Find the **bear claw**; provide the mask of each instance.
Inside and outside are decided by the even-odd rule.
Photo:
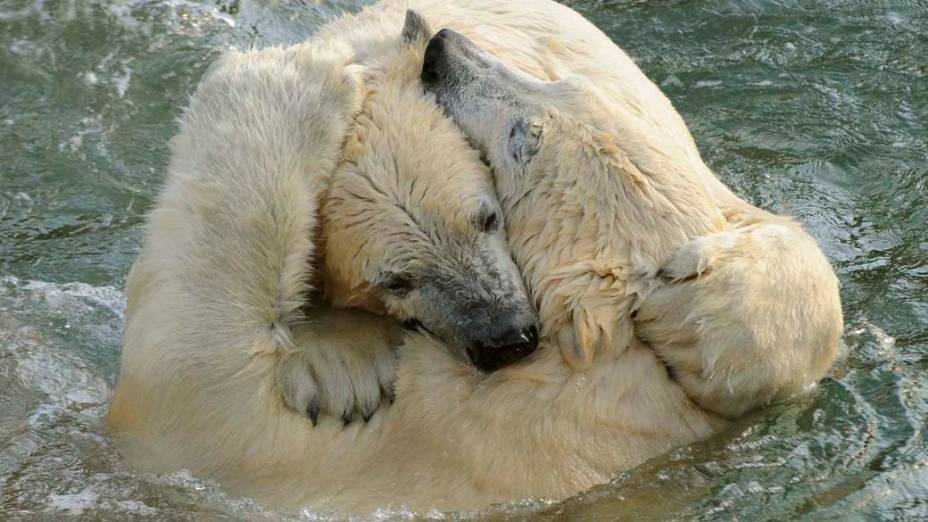
[[[347,426],[359,418],[368,422],[380,408],[392,402],[396,377],[397,355],[395,349],[399,341],[391,335],[393,331],[382,332],[375,327],[345,338],[336,336],[329,339],[328,330],[319,325],[314,325],[315,330],[304,330],[297,338],[302,349],[286,352],[277,361],[277,385],[284,404],[317,426],[323,417],[330,416]],[[358,318],[344,311],[333,317],[322,315],[323,320],[342,326],[336,330],[344,332],[346,326],[353,325]]]
[[[313,426],[316,426],[318,423],[318,419],[320,412],[320,405],[316,399],[311,399],[306,409],[306,413],[311,421]]]

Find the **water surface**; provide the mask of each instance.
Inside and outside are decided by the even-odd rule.
[[[638,520],[928,519],[928,383],[923,377],[928,361],[928,4],[920,0],[585,1],[566,2],[592,19],[631,54],[668,95],[689,124],[708,164],[742,197],[765,208],[792,215],[806,225],[835,264],[844,289],[846,357],[814,394],[759,412],[716,439],[675,450],[592,491],[562,503],[526,502],[452,518]],[[362,2],[314,1],[294,2],[155,0],[1,0],[0,11],[0,518],[81,516],[88,519],[319,518],[310,508],[300,514],[276,514],[183,472],[167,475],[136,474],[123,467],[101,423],[117,375],[125,277],[141,241],[143,221],[162,181],[175,120],[208,64],[223,50],[300,41],[340,12],[357,9]],[[409,513],[381,512],[374,519],[409,518]]]

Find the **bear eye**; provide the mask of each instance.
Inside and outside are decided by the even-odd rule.
[[[543,130],[542,124],[521,118],[518,118],[513,122],[509,132],[509,138],[507,142],[508,153],[512,160],[521,165],[528,164],[540,150]]]
[[[489,233],[495,231],[499,228],[500,217],[498,212],[494,211],[490,211],[481,214],[478,219],[478,226],[480,231]]]
[[[405,273],[395,273],[387,275],[380,283],[380,286],[392,294],[399,296],[402,296],[415,289],[414,279],[411,274]]]

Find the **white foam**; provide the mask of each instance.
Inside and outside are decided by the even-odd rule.
[[[13,276],[2,276],[0,280],[0,285],[6,285],[18,288],[32,294],[24,298],[16,299],[21,303],[35,297],[40,298],[54,308],[59,309],[71,309],[75,305],[83,305],[86,309],[87,305],[104,307],[120,318],[124,319],[126,300],[122,291],[112,286],[94,286],[79,282],[74,282],[59,284],[41,281],[30,281],[23,283],[17,278]],[[0,296],[11,292],[0,286]]]
[[[112,15],[125,27],[131,29],[139,27],[139,21],[133,16],[131,11],[133,6],[131,4],[112,2],[107,6],[110,13]]]
[[[209,13],[216,19],[226,23],[229,27],[233,28],[236,26],[236,22],[234,18],[230,15],[221,11],[214,7]]]
[[[863,319],[847,329],[845,336],[846,342],[854,343],[855,338],[871,338],[873,342],[867,345],[873,347],[862,350],[856,349],[853,352],[859,357],[864,357],[871,360],[893,360],[896,356],[896,339],[880,327],[865,319]],[[849,349],[845,344],[844,348],[845,352]]]
[[[666,78],[659,84],[663,87],[667,87],[671,86],[676,87],[683,87],[684,83],[675,75],[671,74]]]
[[[125,501],[119,501],[115,503],[119,510],[128,513],[145,516],[150,516],[156,514],[157,510],[140,501],[132,500],[127,500]]]
[[[17,10],[0,10],[0,21],[12,21],[27,18],[33,15],[38,15],[41,20],[45,21],[51,18],[44,8],[45,0],[35,0],[32,5],[27,6]]]
[[[91,488],[87,488],[76,494],[55,495],[55,493],[48,496],[48,507],[50,511],[59,512],[64,512],[70,515],[80,515],[87,509],[95,505],[100,494],[94,492]]]
[[[31,394],[40,393],[44,398],[24,420],[30,426],[41,426],[60,417],[66,411],[92,422],[98,420],[109,397],[110,390],[104,379],[79,355],[77,350],[64,349],[37,324],[32,319],[29,313],[55,313],[65,317],[67,329],[72,323],[79,324],[81,314],[102,308],[114,315],[113,323],[121,323],[124,316],[125,300],[121,292],[112,287],[96,287],[82,283],[57,284],[39,281],[30,281],[24,284],[13,276],[0,277],[0,308],[20,312],[3,316],[0,326],[5,332],[4,343],[0,343],[0,353],[5,354],[15,363],[10,369],[16,377],[16,381]],[[103,325],[106,335],[111,335],[113,325]],[[102,325],[88,325],[94,330]]]
[[[115,85],[117,93],[120,98],[124,97],[128,89],[131,79],[133,71],[131,67],[129,67],[124,64],[122,68],[122,74],[113,77],[113,81]]]

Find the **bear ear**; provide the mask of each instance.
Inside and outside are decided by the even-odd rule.
[[[428,41],[432,34],[429,24],[425,20],[419,13],[411,9],[407,9],[404,25],[402,31],[402,39],[405,44],[412,46],[420,45],[424,46]]]

